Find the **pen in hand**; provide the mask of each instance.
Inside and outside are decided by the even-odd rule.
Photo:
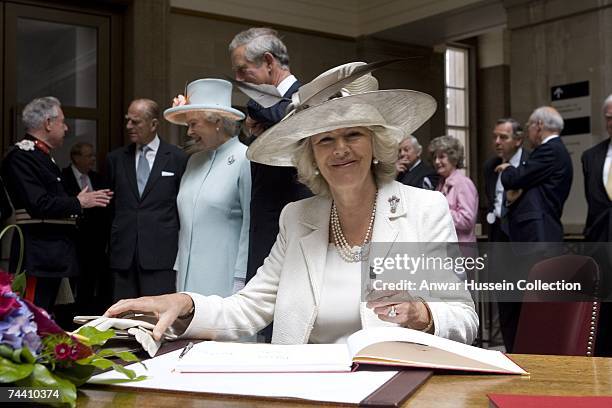
[[[194,346],[194,344],[193,342],[189,342],[183,349],[178,358],[180,359],[185,356],[190,349]]]

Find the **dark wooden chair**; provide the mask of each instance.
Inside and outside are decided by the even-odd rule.
[[[579,255],[563,255],[542,261],[533,266],[529,274],[528,281],[554,282],[560,280],[580,283],[582,287],[581,293],[572,295],[561,292],[529,292],[525,295],[521,310],[514,346],[513,353],[524,354],[571,355],[580,356],[593,356],[599,316],[600,304],[597,300],[598,286],[601,278],[598,265],[591,257]]]

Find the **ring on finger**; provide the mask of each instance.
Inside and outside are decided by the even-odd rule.
[[[389,316],[387,317],[395,317],[397,316],[397,312],[395,308],[395,305],[392,305],[389,310],[387,315]]]

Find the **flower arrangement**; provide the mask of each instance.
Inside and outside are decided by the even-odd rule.
[[[140,360],[130,352],[118,352],[100,347],[115,334],[113,330],[100,331],[91,327],[84,327],[73,333],[67,333],[56,324],[44,310],[19,297],[25,287],[25,274],[21,273],[14,276],[0,270],[0,384],[10,384],[15,386],[56,391],[54,401],[75,407],[77,395],[76,388],[86,382],[98,368],[104,370],[111,368],[124,374],[127,381],[138,381],[147,377],[138,376],[132,371],[110,360],[109,357],[117,357],[127,362],[135,362]]]
[[[173,102],[172,107],[181,106],[183,106],[189,104],[189,100],[188,96],[184,96],[183,94],[180,94],[176,96],[178,97],[173,98]]]

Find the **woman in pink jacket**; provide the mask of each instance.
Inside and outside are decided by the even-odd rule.
[[[471,179],[457,170],[463,168],[464,156],[464,149],[459,140],[451,136],[441,136],[432,140],[429,146],[429,151],[432,155],[432,160],[437,173],[442,177],[438,183],[437,190],[443,193],[447,199],[459,242],[476,242],[475,229],[478,207],[478,194],[475,186]]]

